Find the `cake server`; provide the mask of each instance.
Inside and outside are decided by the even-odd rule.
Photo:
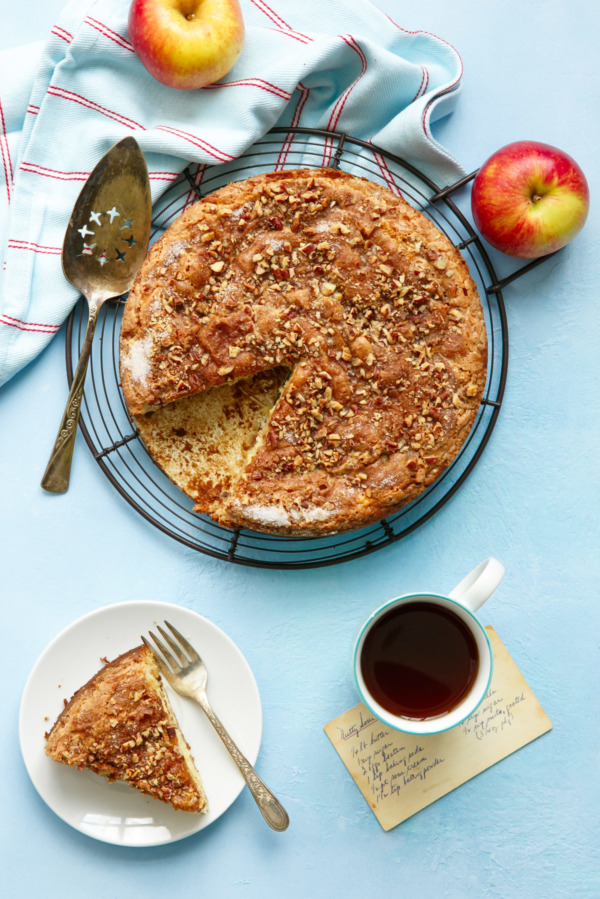
[[[134,137],[127,137],[113,146],[100,160],[88,178],[75,204],[65,235],[62,252],[63,271],[68,281],[82,293],[88,304],[88,320],[82,349],[57,437],[41,485],[49,493],[64,493],[68,490],[74,443],[80,414],[85,379],[99,310],[105,301],[119,296],[129,290],[147,252],[150,233],[152,209],[148,173],[144,157]]]

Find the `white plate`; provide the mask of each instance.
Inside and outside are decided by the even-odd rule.
[[[50,729],[68,698],[103,666],[102,659],[111,659],[141,643],[140,636],[167,619],[187,637],[206,663],[208,671],[207,693],[214,709],[246,757],[254,764],[259,753],[262,729],[262,711],[258,690],[252,671],[239,649],[223,631],[206,619],[187,609],[167,603],[139,601],[106,606],[81,618],[58,635],[40,656],[27,682],[21,704],[19,728],[21,748],[26,768],[40,796],[60,818],[81,832],[104,842],[132,846],[158,845],[176,841],[208,826],[227,810],[241,792],[245,782],[227,751],[197,703],[179,696],[166,685],[175,714],[191,749],[204,784],[210,810],[204,816],[175,810],[170,805],[146,796],[122,782],[111,783],[90,771],[81,772],[45,757],[45,733]]]

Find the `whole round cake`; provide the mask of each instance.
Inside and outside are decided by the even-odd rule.
[[[120,357],[122,387],[127,406],[153,458],[194,501],[196,510],[224,525],[284,535],[323,535],[366,526],[396,511],[418,497],[454,460],[474,423],[487,379],[486,327],[477,290],[459,250],[421,213],[386,188],[336,170],[297,170],[265,174],[228,185],[189,207],[152,247],[127,300],[122,327]]]

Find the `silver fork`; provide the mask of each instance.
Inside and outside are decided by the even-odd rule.
[[[177,693],[195,699],[202,708],[236,763],[249,788],[251,793],[268,825],[276,831],[285,831],[289,824],[288,814],[278,800],[262,781],[255,770],[236,745],[211,707],[206,694],[207,670],[201,658],[186,638],[170,622],[164,621],[171,632],[171,636],[157,624],[157,628],[170,650],[151,631],[149,635],[162,655],[142,636],[142,641],[152,652],[162,673],[168,682]]]

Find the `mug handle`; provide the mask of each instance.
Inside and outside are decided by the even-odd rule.
[[[505,574],[505,568],[499,561],[493,558],[488,558],[473,569],[448,595],[471,611],[476,611],[491,595],[497,587]]]

